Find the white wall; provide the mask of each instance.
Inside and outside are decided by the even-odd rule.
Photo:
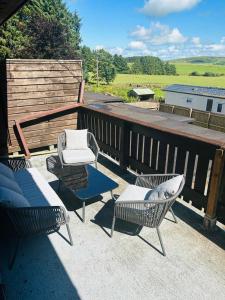
[[[212,111],[213,112],[217,113],[217,109],[218,103],[224,104],[223,106],[222,104],[222,109],[221,113],[225,115],[225,99],[224,99],[209,97],[195,95],[187,94],[172,92],[168,92],[167,90],[165,98],[165,103],[167,104],[181,106],[189,108],[191,108],[206,111],[207,100],[212,98],[213,102]],[[186,101],[188,100],[191,101],[191,102]]]

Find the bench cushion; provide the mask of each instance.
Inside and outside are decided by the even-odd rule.
[[[64,163],[69,164],[87,163],[87,164],[95,161],[95,156],[91,149],[87,148],[89,149],[75,150],[64,150],[62,151],[63,159]]]
[[[8,177],[9,178],[14,179],[14,173],[9,167],[2,163],[0,163],[0,174],[1,174]]]
[[[151,190],[148,188],[138,186],[129,184],[126,188],[121,194],[120,196],[116,201],[116,202],[121,201],[138,201],[138,200],[142,201],[146,200],[146,198]]]
[[[20,194],[22,194],[22,191],[15,179],[14,177],[12,180],[12,178],[5,176],[1,174],[0,175],[0,187],[4,187],[12,190]]]
[[[39,171],[35,168],[30,168],[26,169],[20,170],[14,173],[15,178],[23,192],[24,195],[32,207],[39,206],[62,206],[64,207],[63,203],[59,197],[56,193],[42,176]]]
[[[2,186],[0,186],[0,205],[4,207],[28,207],[30,206],[29,203],[25,197],[19,193],[15,192],[15,191]]]

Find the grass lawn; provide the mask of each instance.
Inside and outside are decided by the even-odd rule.
[[[176,65],[177,74],[184,75],[188,75],[194,71],[200,73],[198,74],[203,74],[206,72],[212,72],[218,74],[225,74],[225,65],[204,64],[202,64],[184,63],[174,63],[175,67]]]
[[[180,75],[176,76],[160,75],[145,75],[123,74],[117,74],[116,78],[112,84],[108,85],[101,85],[98,87],[95,85],[91,85],[87,88],[93,92],[106,93],[117,96],[122,98],[126,101],[135,101],[127,96],[127,92],[133,87],[138,85],[148,87],[154,90],[157,99],[164,97],[164,93],[161,89],[167,85],[178,83],[176,84],[184,84],[205,86],[220,87],[225,88],[225,76],[213,77],[196,76]]]

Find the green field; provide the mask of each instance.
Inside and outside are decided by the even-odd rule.
[[[116,78],[112,84],[108,85],[101,85],[98,87],[95,85],[89,85],[88,89],[95,92],[103,93],[107,93],[112,95],[119,96],[127,101],[131,101],[135,99],[131,99],[127,96],[127,92],[133,87],[138,86],[148,87],[154,90],[157,99],[164,98],[164,93],[161,89],[166,86],[172,84],[184,84],[205,86],[220,87],[225,88],[225,76],[213,77],[197,76],[179,75],[175,76],[161,75],[145,75],[123,74],[117,74]]]
[[[186,63],[175,62],[174,65],[176,66],[177,74],[182,75],[188,75],[192,72],[198,72],[199,74],[203,74],[206,72],[211,72],[217,74],[225,74],[225,65],[204,64],[200,64]]]

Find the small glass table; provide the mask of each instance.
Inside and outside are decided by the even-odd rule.
[[[78,199],[82,202],[82,219],[84,223],[85,221],[85,206],[86,202],[104,193],[108,192],[112,193],[111,194],[112,199],[114,199],[113,192],[114,189],[118,187],[118,184],[110,178],[92,166],[90,165],[85,166],[87,173],[86,181],[86,185],[83,185],[77,186],[74,184],[73,188],[70,188]]]
[[[90,165],[82,166],[67,166],[62,168],[60,163],[57,157],[52,157],[47,160],[47,167],[49,171],[53,173],[58,177],[59,181],[59,190],[62,183],[66,188],[72,191],[75,196],[82,202],[82,219],[85,223],[85,204],[90,200],[106,192],[110,192],[113,199],[113,190],[118,187],[117,183],[94,167]]]

